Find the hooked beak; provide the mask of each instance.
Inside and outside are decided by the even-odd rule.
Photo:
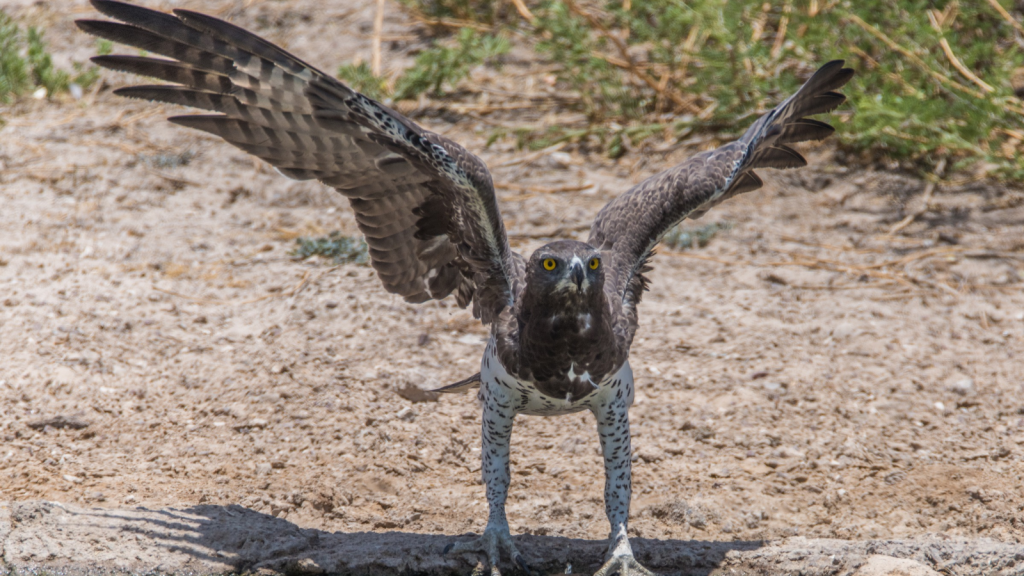
[[[581,290],[585,275],[582,263],[577,261],[572,263],[570,271],[570,277],[577,287],[578,290]]]

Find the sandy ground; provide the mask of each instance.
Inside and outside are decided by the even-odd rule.
[[[104,88],[76,101],[24,101],[0,113],[0,360],[0,502],[58,501],[77,508],[236,507],[319,533],[405,532],[436,537],[482,531],[487,511],[479,475],[479,408],[471,394],[410,402],[408,388],[444,385],[477,371],[486,331],[450,301],[414,306],[384,292],[369,267],[290,258],[297,235],[357,232],[345,200],[316,183],[288,181],[233,147],[162,121],[181,109],[120,100]],[[639,386],[631,421],[635,452],[631,533],[647,541],[752,542],[798,537],[848,540],[933,538],[966,541],[981,537],[1023,549],[1024,467],[1024,193],[981,181],[939,186],[928,212],[894,236],[886,232],[917,207],[925,183],[899,174],[836,166],[831,147],[809,149],[813,167],[794,173],[765,172],[766,189],[719,207],[703,221],[732,223],[704,249],[659,253],[631,360]],[[510,139],[484,146],[497,125],[570,121],[574,115],[541,106],[513,116],[417,112],[417,121],[462,142],[492,166],[513,247],[526,254],[554,237],[585,237],[590,220],[605,202],[645,177],[714,142],[702,137],[678,146],[656,142],[614,161],[595,154],[534,154],[516,151]],[[603,473],[592,415],[519,418],[514,429],[509,517],[514,534],[596,540],[608,535],[602,500]],[[316,1],[187,3],[265,34],[327,70],[369,51],[371,10],[330,2],[314,19]],[[72,29],[71,19],[93,14],[85,3],[6,2],[12,14],[45,26],[59,62],[86,59],[95,45]],[[421,41],[424,30],[395,10],[387,14],[388,60],[398,66]],[[538,73],[515,59],[500,74],[477,70],[471,82],[498,93]],[[106,74],[110,87],[127,83],[125,76]],[[583,191],[550,191],[587,184]]]

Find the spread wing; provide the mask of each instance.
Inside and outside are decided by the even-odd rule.
[[[739,140],[710,151],[697,154],[679,165],[650,177],[607,204],[598,214],[591,230],[589,243],[605,252],[605,261],[611,260],[606,276],[606,288],[622,299],[627,310],[633,310],[648,282],[642,274],[650,269],[647,264],[653,250],[664,234],[685,218],[699,218],[712,207],[733,196],[760,188],[763,184],[753,168],[794,168],[806,165],[806,160],[787,143],[824,139],[835,131],[830,125],[805,117],[830,111],[845,102],[845,96],[834,91],[844,85],[855,73],[837,60],[824,65],[790,98],[758,119]]]
[[[474,302],[474,313],[487,323],[510,304],[522,283],[522,259],[511,252],[496,201],[490,173],[481,160],[447,138],[425,130],[397,112],[358,93],[273,44],[225,21],[191,11],[177,10],[171,15],[111,0],[91,0],[96,10],[119,21],[78,20],[78,27],[89,33],[160,55],[168,59],[119,55],[99,56],[92,60],[107,68],[157,78],[170,84],[123,87],[115,94],[188,106],[215,113],[171,117],[171,122],[211,133],[275,166],[283,175],[300,180],[316,179],[334,188],[348,198],[368,245],[371,261],[386,289],[414,303],[443,298],[454,292],[461,306]]]

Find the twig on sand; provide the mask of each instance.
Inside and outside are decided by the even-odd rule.
[[[936,184],[930,181],[926,186],[922,199],[922,204],[917,210],[907,216],[888,231],[887,235],[891,236],[901,231],[914,222],[914,220],[929,210],[929,206]]]
[[[564,141],[543,149],[522,156],[517,158],[494,165],[493,168],[503,168],[525,163],[530,163],[542,157],[547,154],[558,151],[568,144]]]
[[[896,42],[880,30],[851,12],[846,14],[845,18],[881,41],[892,50],[898,52],[923,71],[935,79],[941,84],[982,100],[987,100],[986,94],[962,84],[932,69],[927,63],[914,53]],[[995,104],[1008,111],[1024,115],[1024,108],[1015,104],[1006,102],[994,102]]]
[[[584,18],[604,37],[612,42],[621,54],[622,62],[614,61],[607,58],[602,58],[610,63],[624,68],[651,88],[661,97],[670,99],[681,108],[691,113],[697,113],[701,110],[691,101],[686,100],[676,91],[667,89],[667,84],[663,85],[641,69],[634,63],[627,46],[619,37],[614,34],[596,17],[583,9],[572,0],[565,0],[566,6],[574,13]]]
[[[855,14],[847,13],[846,18],[884,43],[891,49],[901,54],[925,72],[946,86],[957,89],[980,99],[984,99],[985,95],[933,70],[918,56],[893,40],[877,28],[868,23]]]
[[[965,66],[953,52],[951,47],[943,35],[943,31],[936,11],[930,9],[926,11],[931,25],[936,32],[940,35],[940,44],[947,58],[954,67],[965,77],[986,92],[993,92],[994,88],[990,85],[986,83]]]
[[[526,238],[530,239],[545,238],[560,237],[570,233],[585,231],[591,228],[591,223],[582,223],[582,224],[558,226],[553,228],[548,228],[532,231],[510,231],[508,235],[512,238]]]
[[[885,250],[878,248],[868,248],[850,247],[831,244],[823,244],[796,237],[781,234],[780,239],[785,242],[790,242],[818,248],[847,252],[866,254],[873,254],[884,253]]]
[[[186,179],[168,175],[158,170],[144,166],[144,170],[149,173],[165,180],[177,186],[200,186],[199,183]]]
[[[531,24],[535,21],[535,17],[528,8],[523,0],[512,0],[513,4],[520,15]]]
[[[990,5],[1009,23],[1022,34],[1024,34],[1024,25],[1014,19],[1010,13],[1003,8],[997,0],[987,0]]]
[[[418,10],[406,4],[407,14],[411,16],[416,20],[424,24],[432,26],[441,26],[451,28],[469,28],[483,32],[489,32],[493,30],[493,26],[470,20],[451,18],[434,18],[427,16]]]
[[[909,96],[923,97],[923,94],[916,88],[910,84],[901,76],[887,71],[884,75],[892,81],[901,85]],[[861,57],[873,69],[877,69],[882,66],[877,60],[860,48],[854,45],[850,45],[849,49],[853,52]]]
[[[203,304],[224,305],[240,305],[249,304],[269,299],[281,297],[289,297],[297,295],[303,290],[309,281],[311,276],[311,272],[307,270],[302,278],[295,286],[288,290],[240,301],[230,301],[201,297],[190,296],[153,285],[154,290]],[[332,266],[332,267],[318,274],[316,280],[340,266]]]
[[[907,288],[927,288],[944,291],[956,295],[960,295],[955,289],[940,281],[931,281],[913,276],[903,270],[886,271],[879,269],[894,266],[900,266],[910,261],[948,252],[945,248],[898,259],[865,265],[851,264],[779,250],[778,251],[793,258],[792,260],[767,262],[758,262],[746,260],[737,260],[731,261],[706,255],[689,252],[668,252],[676,256],[710,261],[723,264],[739,266],[747,265],[764,267],[771,266],[776,267],[797,266],[843,273],[859,279],[865,277],[895,282]]]
[[[495,182],[494,185],[496,189],[504,189],[516,191],[544,194],[567,192],[572,192],[590,189],[596,186],[592,183],[586,183],[578,185],[569,185],[553,187],[531,186],[502,182]]]
[[[381,52],[382,34],[384,15],[384,8],[385,0],[376,0],[376,12],[374,20],[372,41],[371,62],[371,68],[372,74],[376,77],[381,76]]]
[[[792,10],[792,4],[788,1],[784,6],[783,11],[783,15],[780,19],[776,34],[775,40],[771,50],[770,55],[773,60],[778,59],[781,54],[784,45],[789,19],[789,15]]]

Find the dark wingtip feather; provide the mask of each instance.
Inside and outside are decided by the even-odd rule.
[[[169,103],[169,104],[190,105],[194,106],[194,104],[185,104],[181,98],[176,98],[175,89],[178,87],[163,85],[140,85],[117,88],[111,92],[115,95],[128,98]]]
[[[765,148],[757,149],[750,164],[750,168],[770,168],[785,169],[802,167],[807,165],[806,159],[796,151],[789,147],[782,144],[778,144]]]
[[[90,58],[90,61],[97,65],[111,70],[124,71],[121,67],[121,60],[122,56],[118,55],[98,55]]]
[[[139,25],[145,27],[146,22],[163,22],[172,21],[177,24],[181,24],[175,17],[168,14],[139,6],[115,0],[91,0],[91,4],[101,13],[122,22]]]
[[[168,117],[167,121],[174,124],[204,131],[219,135],[219,133],[213,131],[219,122],[228,119],[228,116],[221,114],[188,114]]]
[[[798,111],[799,117],[808,116],[830,112],[846,102],[846,96],[841,93],[835,92],[826,92],[817,95]]]
[[[833,60],[821,66],[804,85],[809,89],[815,91],[829,91],[834,90],[846,84],[854,75],[854,70],[849,68],[843,68],[845,60]]]
[[[79,20],[75,22],[80,29],[87,33],[112,41],[143,49],[154,53],[163,54],[162,50],[166,51],[167,40],[135,24],[126,24],[105,20]]]
[[[115,24],[108,21],[88,19],[79,19],[74,21],[78,28],[84,32],[96,36],[105,37],[103,32],[105,25]]]
[[[203,31],[231,44],[242,48],[285,68],[293,73],[300,73],[307,69],[314,68],[286,50],[234,24],[206,14],[184,9],[174,9],[174,14],[183,22],[193,28]]]
[[[223,95],[172,85],[141,85],[119,88],[113,91],[114,95],[137,99],[141,99],[197,108],[210,111],[222,111]]]
[[[148,69],[155,65],[174,65],[179,64],[175,61],[171,60],[164,60],[139,56],[123,55],[100,55],[91,57],[90,61],[99,66],[116,71],[133,73],[155,77],[160,77],[153,74]]]
[[[819,141],[824,139],[831,135],[835,132],[835,128],[828,124],[820,121],[808,118],[800,118],[778,129],[778,138],[774,141],[778,144],[783,144],[807,141]]]
[[[101,13],[111,17],[117,18],[117,15],[123,7],[132,5],[114,0],[90,0],[90,4],[98,11]]]

